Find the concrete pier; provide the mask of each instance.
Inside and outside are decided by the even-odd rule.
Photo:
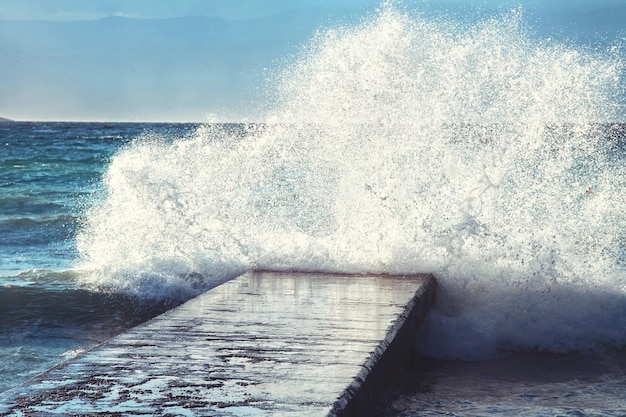
[[[109,341],[77,358],[50,370],[24,385],[0,394],[0,415],[32,415],[235,416],[356,416],[373,414],[375,401],[392,375],[409,353],[412,340],[434,299],[436,283],[430,275],[391,276],[381,275],[345,275],[308,273],[249,272]]]

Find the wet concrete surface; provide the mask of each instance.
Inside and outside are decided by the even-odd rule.
[[[366,415],[375,411],[375,401],[409,353],[411,342],[434,299],[436,281],[429,275],[388,276],[384,275],[346,275],[311,273],[249,272],[185,303],[121,335],[73,360],[54,368],[22,386],[0,394],[0,415],[38,415],[239,416],[279,415],[284,416],[329,416]]]

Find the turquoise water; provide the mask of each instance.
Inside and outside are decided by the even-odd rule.
[[[120,148],[144,132],[157,130],[170,136],[186,132],[195,126],[187,125],[116,124],[86,123],[11,123],[0,123],[0,258],[0,390],[5,390],[55,365],[168,308],[171,301],[144,303],[132,297],[85,288],[77,279],[77,273],[73,270],[77,257],[75,236],[85,216],[86,206],[93,203],[101,178],[112,155]]]
[[[144,141],[168,146],[198,133],[196,125],[161,125],[139,124],[120,125],[80,124],[9,123],[0,125],[5,153],[2,162],[2,274],[0,278],[0,314],[1,348],[4,359],[0,371],[4,375],[2,389],[7,389],[53,366],[174,305],[181,299],[143,298],[132,292],[97,289],[85,283],[76,267],[80,260],[76,247],[76,236],[91,208],[108,197],[102,190],[103,179],[115,155],[124,149],[133,150]],[[520,415],[531,410],[531,415],[577,415],[620,415],[626,406],[616,395],[624,388],[624,362],[623,351],[592,355],[516,354],[484,362],[464,362],[435,359],[421,359],[399,377],[399,381],[391,390],[382,415]],[[282,171],[275,181],[288,184],[299,176]],[[245,131],[244,126],[229,126],[217,130],[223,134]],[[296,193],[298,185],[292,182],[288,193]],[[597,302],[612,305],[611,300],[598,298]],[[622,130],[614,126],[612,136]],[[162,171],[165,167],[157,163],[156,168]]]
[[[468,415],[548,415],[623,414],[624,404],[614,397],[622,390],[626,319],[626,199],[624,61],[619,45],[601,51],[535,37],[518,10],[468,23],[411,15],[388,4],[358,24],[319,32],[298,57],[267,83],[274,96],[258,116],[262,123],[227,125],[76,124],[22,123],[0,125],[3,150],[0,166],[1,287],[2,309],[3,372],[12,377],[4,389],[162,310],[251,268],[354,273],[434,273],[439,283],[438,299],[413,347],[427,362],[417,367],[394,404],[409,406],[392,412]],[[515,379],[510,376],[527,367],[547,367],[554,362],[562,367]],[[491,395],[480,390],[480,383],[503,389]],[[526,377],[538,386],[539,391],[526,387]]]
[[[133,133],[120,126],[55,123],[2,123],[0,127],[0,142],[2,146],[2,157],[0,164],[1,207],[0,218],[3,237],[2,246],[3,260],[0,271],[4,277],[36,270],[67,270],[75,257],[72,239],[82,215],[81,205],[97,183],[105,168],[106,161],[119,146],[128,141]],[[139,125],[134,129],[143,129]]]

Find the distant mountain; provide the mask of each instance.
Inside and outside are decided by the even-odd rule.
[[[15,114],[35,114],[44,119],[71,119],[80,118],[152,120],[156,119],[173,120],[188,118],[203,119],[208,112],[223,109],[234,109],[244,115],[254,112],[254,101],[261,101],[267,70],[280,66],[285,58],[296,54],[320,26],[328,22],[329,11],[322,9],[307,9],[288,12],[260,18],[233,21],[207,17],[187,17],[164,19],[136,19],[120,17],[109,17],[98,20],[65,22],[34,21],[0,21],[0,78],[0,110],[9,109]]]
[[[302,6],[291,11],[255,19],[233,20],[197,16],[163,19],[139,19],[112,17],[97,20],[65,22],[0,20],[0,112],[9,112],[19,118],[33,117],[50,120],[84,119],[111,120],[203,120],[210,111],[223,118],[254,117],[265,102],[265,88],[269,74],[287,63],[315,33],[316,29],[358,20],[362,13],[355,9],[327,9]],[[537,2],[537,6],[524,12],[539,37],[563,38],[584,44],[601,45],[625,36],[626,5],[588,8],[580,11],[559,12],[556,6],[541,6],[549,2]],[[465,5],[449,4],[443,13],[465,19],[474,15],[480,21],[486,10],[471,11]]]
[[[0,117],[0,122],[11,122],[12,120],[6,118]]]

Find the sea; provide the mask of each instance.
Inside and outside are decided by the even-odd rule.
[[[471,23],[423,17],[387,4],[357,24],[319,31],[301,53],[273,74],[266,85],[272,96],[253,123],[137,123],[9,122],[0,124],[0,389],[5,390],[249,269],[293,270],[353,273],[433,273],[439,282],[437,301],[414,343],[415,358],[390,386],[378,413],[387,416],[626,416],[626,118],[623,50],[618,45],[599,50],[535,36],[518,9]]]
[[[2,122],[0,128],[0,268],[0,392],[13,387],[51,367],[107,340],[113,336],[170,308],[181,300],[160,300],[148,302],[128,294],[91,288],[82,284],[75,269],[77,263],[76,236],[85,220],[86,208],[92,200],[110,159],[118,149],[146,131],[175,132],[181,134],[195,126],[180,125],[21,122]]]

